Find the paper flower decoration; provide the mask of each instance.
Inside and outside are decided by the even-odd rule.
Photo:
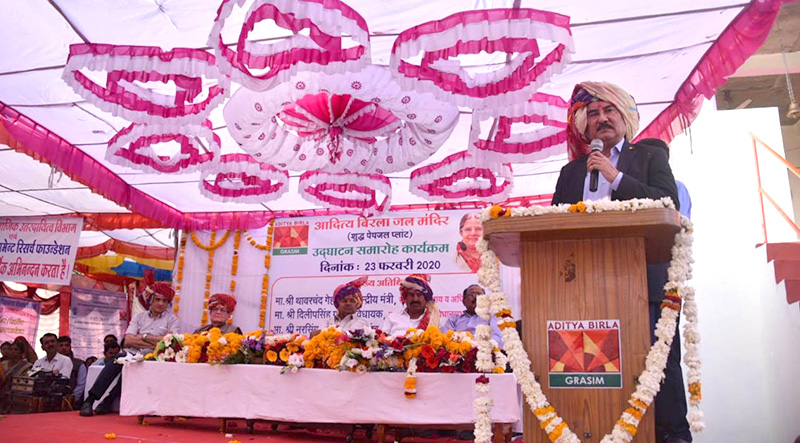
[[[224,0],[220,6],[209,37],[209,46],[214,49],[221,72],[232,80],[253,91],[265,91],[288,79],[295,73],[308,71],[334,73],[358,70],[370,62],[369,33],[366,22],[358,13],[339,0],[255,0],[247,12],[240,32],[236,49],[230,48],[224,44],[221,34],[227,20],[237,3],[242,6],[243,0]],[[291,37],[269,44],[248,41],[247,37],[256,24],[264,20],[272,20],[277,25],[294,33]],[[355,42],[356,46],[344,47],[342,36]],[[304,29],[308,29],[308,36],[298,33]],[[252,70],[267,70],[259,74]]]
[[[384,176],[375,174],[331,173],[316,171],[307,171],[301,175],[299,183],[299,194],[308,201],[329,208],[336,208],[359,211],[366,216],[381,214],[390,208],[392,189],[389,179]],[[379,193],[383,193],[384,197],[379,203]]]
[[[435,99],[432,95],[400,90],[388,69],[375,66],[370,66],[356,73],[327,75],[318,73],[302,73],[264,93],[239,89],[225,106],[224,117],[230,133],[243,149],[259,161],[292,170],[319,170],[333,172],[376,173],[383,174],[405,170],[430,157],[447,139],[457,123],[458,109],[454,106]]]
[[[203,50],[180,48],[164,51],[158,47],[136,46],[120,46],[101,44],[75,44],[70,46],[70,52],[62,77],[76,93],[100,109],[133,122],[151,124],[179,126],[186,124],[201,124],[215,107],[224,100],[229,81],[219,74],[213,55]],[[156,90],[147,88],[141,85],[150,82],[164,83],[164,87]],[[106,85],[95,82],[98,73],[106,73]],[[174,83],[174,92],[168,88],[168,83]],[[216,83],[207,81],[216,78]]]
[[[432,93],[442,100],[476,109],[501,111],[503,107],[526,100],[554,74],[560,73],[574,51],[568,16],[530,9],[492,9],[460,12],[439,20],[421,24],[400,33],[393,45],[390,66],[404,87]],[[473,73],[464,68],[455,57],[466,54],[485,52],[504,53],[510,58],[500,69],[486,73]],[[538,62],[539,50],[536,39],[547,39],[556,46]],[[411,61],[421,54],[422,58],[418,65]]]
[[[559,153],[566,152],[567,128],[566,115],[569,104],[559,97],[537,92],[530,100],[505,108],[499,116],[493,116],[494,112],[474,111],[468,150],[478,163],[529,163]],[[482,123],[491,124],[496,130],[485,139],[480,138]],[[523,128],[513,129],[512,124],[520,124]]]
[[[220,139],[211,129],[211,123],[207,121],[202,125],[184,125],[180,127],[155,125],[133,124],[121,130],[109,141],[105,159],[111,163],[150,173],[189,173],[206,168],[218,157],[220,149]],[[171,154],[159,153],[151,146],[161,143],[179,143],[179,149]],[[200,139],[205,140],[202,144]]]
[[[264,203],[277,199],[287,191],[289,178],[288,172],[284,170],[279,170],[269,165],[257,162],[250,155],[237,153],[222,155],[218,164],[212,166],[201,174],[200,190],[202,195],[212,200],[220,202],[256,203]]]
[[[507,198],[513,187],[513,173],[509,164],[496,164],[492,166],[478,166],[474,160],[467,151],[462,151],[447,157],[438,163],[422,167],[412,171],[409,184],[409,190],[413,194],[431,201],[442,202],[451,202],[471,200],[477,200],[489,202],[500,202]]]

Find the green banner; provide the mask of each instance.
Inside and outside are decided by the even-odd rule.
[[[549,387],[554,388],[622,388],[621,373],[549,373]]]

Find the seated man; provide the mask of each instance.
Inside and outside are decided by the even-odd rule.
[[[70,386],[73,390],[73,405],[78,406],[81,404],[83,398],[85,387],[87,374],[87,370],[83,360],[75,358],[74,357],[71,347],[71,338],[68,336],[62,336],[58,338],[58,352],[63,355],[69,357],[72,361],[73,365],[73,369],[70,375]]]
[[[113,334],[109,334],[105,336],[103,340],[104,344],[111,343],[109,342],[118,343],[118,341],[117,337]]]
[[[432,289],[429,285],[430,277],[426,274],[414,274],[409,276],[400,285],[401,303],[407,307],[402,311],[388,313],[381,328],[383,332],[389,335],[405,334],[410,328],[425,329],[430,325],[440,325],[440,315],[438,307],[434,301]]]
[[[209,299],[208,305],[210,324],[201,327],[194,331],[195,335],[209,330],[215,327],[220,329],[222,334],[232,333],[242,334],[240,328],[227,323],[234,311],[236,306],[236,300],[234,296],[222,293],[212,295]]]
[[[41,345],[47,356],[37,359],[33,366],[36,369],[51,372],[65,378],[69,378],[72,372],[73,366],[72,360],[68,357],[58,353],[57,343],[58,337],[52,333],[45,333],[40,339]]]
[[[478,284],[474,284],[467,287],[462,294],[462,302],[465,307],[464,313],[448,317],[442,329],[443,332],[449,330],[470,332],[474,337],[476,326],[480,324],[486,324],[486,321],[479,317],[475,312],[477,297],[486,293]],[[492,328],[492,339],[498,343],[498,346],[502,348],[502,340],[496,317],[492,316],[490,324]]]
[[[327,318],[323,326],[323,330],[331,326],[335,326],[345,331],[349,331],[359,329],[363,329],[369,326],[368,322],[362,318],[356,317],[356,313],[363,306],[363,297],[359,288],[367,281],[367,277],[360,278],[339,286],[335,290],[333,296],[333,302],[334,306],[337,310],[331,317]]]
[[[165,283],[155,283],[144,290],[149,294],[149,310],[133,317],[124,336],[123,343],[126,349],[115,357],[123,357],[130,353],[145,355],[150,352],[167,333],[176,333],[178,320],[168,309],[175,294],[170,285]],[[88,417],[93,415],[93,403],[102,397],[117,376],[121,374],[123,364],[112,363],[105,366],[92,387],[81,408],[80,415]],[[99,404],[96,410],[98,414],[107,413],[110,409],[112,402],[120,396],[122,384],[120,380],[107,396],[105,400]]]
[[[97,360],[92,364],[95,366],[103,366],[108,365],[113,363],[116,355],[120,352],[120,346],[115,342],[105,343],[104,346],[103,358]]]

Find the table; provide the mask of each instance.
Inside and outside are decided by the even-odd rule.
[[[474,386],[477,374],[417,373],[417,396],[413,399],[405,399],[403,386],[406,373],[370,373],[360,374],[322,369],[302,369],[296,373],[280,374],[281,367],[265,365],[221,365],[142,362],[124,366],[120,414],[127,416],[176,416],[253,419],[280,422],[331,424],[376,424],[393,427],[412,425],[466,425],[474,423],[473,401],[477,396]],[[520,420],[516,382],[513,374],[489,374],[493,401],[492,422],[500,424],[513,424]]]

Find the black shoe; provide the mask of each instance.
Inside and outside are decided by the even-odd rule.
[[[101,415],[107,414],[109,413],[111,408],[109,399],[107,396],[107,398],[98,404],[94,411],[96,414]]]
[[[94,415],[93,414],[92,405],[93,401],[85,401],[81,407],[80,412],[80,416],[86,417],[90,417]]]

